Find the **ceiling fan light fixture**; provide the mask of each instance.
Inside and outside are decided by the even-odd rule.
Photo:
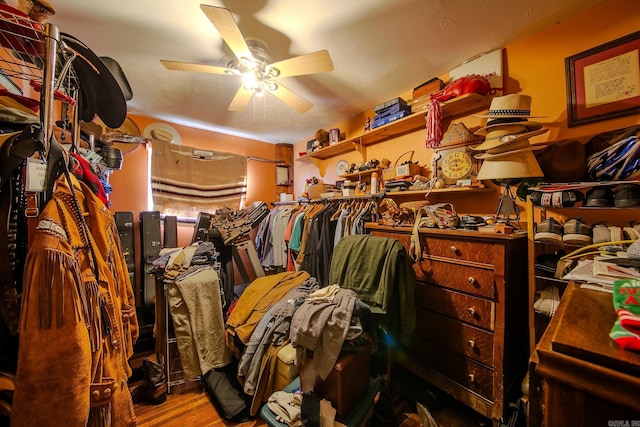
[[[268,77],[269,78],[277,78],[280,74],[280,70],[274,67],[267,66],[266,68],[265,66],[265,73]]]
[[[269,80],[267,80],[263,82],[263,86],[268,90],[271,92],[273,92],[277,90],[278,89],[278,85],[276,82]]]
[[[248,70],[243,74],[242,81],[242,86],[246,89],[255,91],[260,85],[262,81],[262,76],[258,69],[253,68]]]
[[[245,57],[243,57],[239,59],[240,64],[245,67],[249,69],[252,69],[256,67],[256,65],[255,60]]]
[[[263,97],[264,95],[264,90],[262,86],[259,86],[254,89],[254,94],[258,97]]]

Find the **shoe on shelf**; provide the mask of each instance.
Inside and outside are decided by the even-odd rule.
[[[535,225],[535,232],[534,239],[538,241],[555,243],[554,242],[563,242],[563,227],[558,221],[553,218],[550,218]]]
[[[577,244],[584,245],[592,243],[592,236],[591,238],[592,227],[586,223],[582,221],[581,216],[576,218],[570,219],[565,222],[563,228],[563,236],[562,238],[565,243]]]
[[[618,186],[614,192],[614,203],[615,207],[631,207],[640,206],[640,185],[632,183],[628,183]]]
[[[596,186],[587,191],[584,206],[591,207],[614,207],[614,194],[611,186]]]

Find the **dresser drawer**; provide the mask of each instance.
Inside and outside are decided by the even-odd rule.
[[[493,331],[495,326],[495,303],[491,301],[435,286],[418,281],[415,291],[416,306],[430,310],[444,315],[453,318],[459,319],[465,322],[488,330]]]
[[[496,264],[496,251],[499,246],[494,244],[450,238],[436,237],[421,235],[421,245],[422,257],[436,257],[445,258],[490,265]]]
[[[418,280],[457,290],[463,292],[481,296],[490,299],[495,299],[494,271],[491,269],[474,267],[448,262],[427,259],[423,259],[418,263],[414,264],[416,271],[416,275]]]
[[[426,310],[416,309],[416,324],[421,325],[416,330],[416,336],[423,339],[434,341],[456,352],[464,355],[488,366],[493,366],[493,333],[463,323],[457,320],[435,313]]]
[[[425,368],[433,370],[453,381],[465,389],[470,390],[479,395],[491,401],[494,399],[493,390],[493,370],[471,359],[464,357],[462,354],[454,352],[431,341],[425,340],[417,338],[408,350],[411,357],[422,364]]]

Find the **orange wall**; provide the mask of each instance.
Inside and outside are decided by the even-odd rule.
[[[505,93],[522,93],[532,96],[532,114],[547,117],[538,120],[550,129],[549,133],[535,138],[534,143],[568,138],[587,137],[602,131],[633,125],[640,122],[638,115],[623,117],[570,128],[566,124],[566,96],[564,62],[566,57],[628,34],[640,28],[640,2],[636,0],[609,0],[578,15],[505,47],[503,53],[505,84]],[[147,209],[147,155],[142,147],[124,157],[123,170],[112,173],[111,180],[114,191],[111,195],[112,211],[131,210],[137,215],[139,211]],[[326,172],[323,178],[326,183],[335,183],[339,178],[335,172],[336,161],[344,159],[353,164],[364,160],[387,158],[393,162],[403,154],[411,151],[403,159],[411,155],[424,166],[429,166],[432,151],[424,146],[425,131],[421,130],[366,148],[366,159],[355,151],[325,161]],[[171,124],[179,131],[185,145],[274,159],[276,149],[270,144]],[[248,202],[259,200],[268,202],[278,200],[275,185],[275,169],[273,164],[254,161],[248,161]],[[499,195],[490,193],[479,200],[451,200],[462,213],[488,214],[495,212]],[[298,197],[304,190],[305,179],[320,175],[317,167],[312,163],[296,161],[294,165],[295,175],[294,196]],[[373,110],[368,110],[347,122],[334,124],[350,137],[361,133],[365,116],[373,117]],[[482,120],[468,116],[454,120],[463,122],[470,128],[482,125]],[[142,131],[152,120],[142,116],[131,116]],[[306,140],[295,143],[294,157],[306,149]],[[412,88],[407,88],[406,92],[398,95],[406,99],[411,97]],[[447,81],[447,75],[442,75],[443,80]],[[431,76],[424,76],[427,81]]]
[[[148,206],[149,193],[148,188],[148,153],[143,145],[124,155],[123,168],[118,171],[114,171],[110,177],[110,182],[114,190],[110,195],[111,211],[133,211],[136,219],[140,211],[151,210]],[[183,145],[245,155],[253,157],[274,160],[275,156],[275,146],[271,144],[173,124],[167,123],[175,128],[181,135]],[[250,159],[247,163],[247,179],[248,183],[247,204],[256,201],[264,201],[268,203],[277,199],[275,181],[275,164]],[[188,244],[193,232],[193,224],[180,225],[180,244]],[[157,121],[146,117],[135,115],[129,115],[142,132],[147,125]]]
[[[636,31],[640,28],[640,0],[609,0],[578,15],[505,47],[503,53],[505,93],[522,93],[532,96],[532,114],[547,117],[538,120],[551,130],[547,134],[536,137],[531,141],[540,142],[570,138],[587,137],[603,131],[629,126],[640,122],[638,114],[571,128],[567,128],[564,58]],[[402,154],[410,150],[414,151],[413,160],[418,160],[422,166],[429,165],[432,151],[425,147],[425,131],[421,129],[405,136],[378,144],[367,148],[364,160],[357,151],[351,152],[326,161],[325,183],[335,183],[339,178],[335,172],[337,160],[346,159],[349,163],[385,157],[393,162]],[[495,212],[498,199],[497,194],[489,196],[471,198],[449,195],[459,213],[489,214]],[[318,168],[311,163],[297,160],[295,164],[295,194],[299,195],[304,189],[304,179],[319,175]],[[373,117],[373,111],[367,111],[347,123],[341,123],[334,126],[347,131],[347,137],[355,136],[362,132],[365,116]],[[453,120],[463,122],[470,128],[481,125],[480,119],[469,116]],[[294,144],[294,157],[306,150],[306,140]],[[397,95],[410,100],[412,88],[407,88],[406,93]],[[425,81],[434,76],[424,76]],[[447,75],[440,77],[447,82]],[[526,212],[521,211],[523,219]]]

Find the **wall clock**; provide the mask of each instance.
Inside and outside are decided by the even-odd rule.
[[[446,185],[456,184],[460,180],[475,179],[479,170],[480,161],[474,158],[474,152],[468,148],[470,144],[457,144],[436,148],[433,157],[434,170],[437,178],[442,179]]]
[[[345,160],[341,160],[337,162],[336,167],[336,172],[338,176],[342,176],[346,175],[349,171],[350,166],[348,162]]]

